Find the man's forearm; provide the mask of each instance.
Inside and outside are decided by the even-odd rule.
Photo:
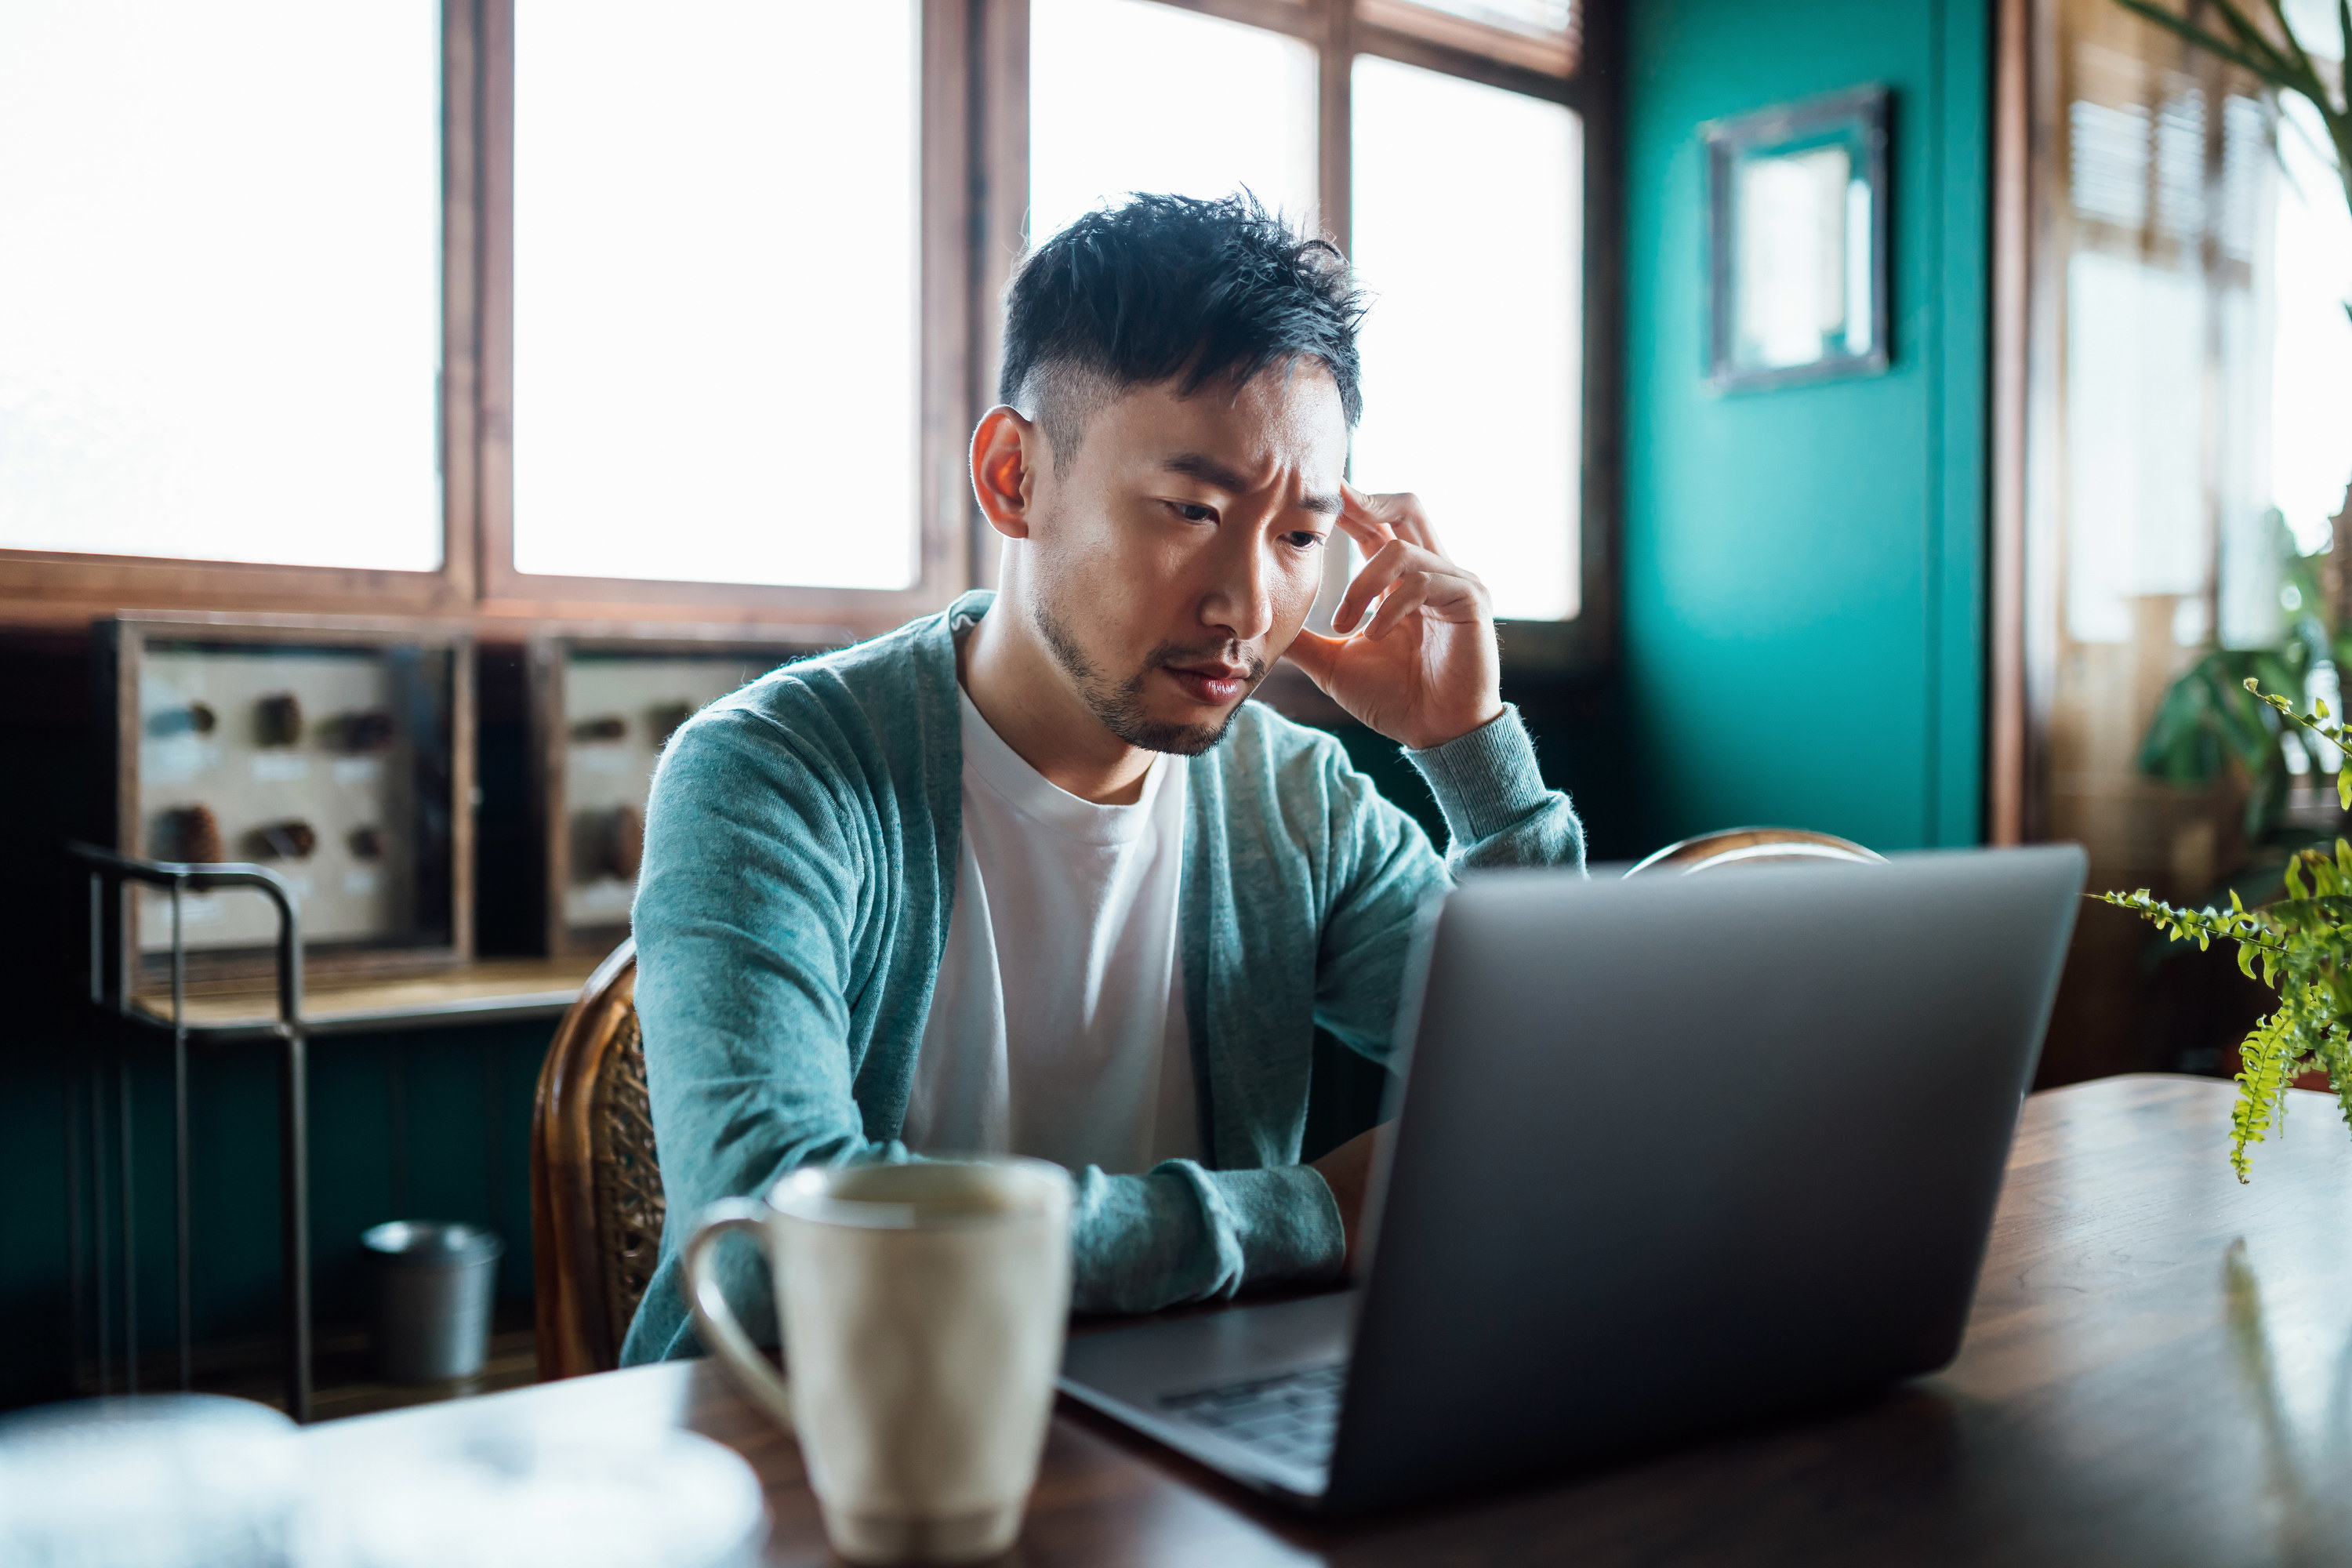
[[[1196,1301],[1225,1300],[1246,1288],[1283,1281],[1318,1282],[1338,1279],[1346,1257],[1346,1231],[1330,1187],[1313,1169],[1306,1166],[1212,1172],[1191,1161],[1170,1161],[1141,1175],[1109,1175],[1092,1166],[1077,1173],[1077,1201],[1073,1214],[1074,1309],[1081,1311],[1133,1313]]]

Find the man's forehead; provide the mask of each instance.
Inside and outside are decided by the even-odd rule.
[[[1211,385],[1184,398],[1172,383],[1136,388],[1110,410],[1130,459],[1238,490],[1257,489],[1293,469],[1313,489],[1335,492],[1346,459],[1347,430],[1338,389],[1327,372],[1316,365],[1267,370],[1241,388]]]
[[[1189,477],[1234,494],[1248,494],[1279,479],[1285,468],[1278,462],[1269,461],[1254,472],[1244,472],[1207,453],[1185,451],[1164,455],[1159,466],[1164,472]],[[1300,476],[1308,487],[1296,503],[1305,510],[1337,515],[1341,510],[1341,500],[1336,489],[1316,489],[1317,476],[1310,470]]]

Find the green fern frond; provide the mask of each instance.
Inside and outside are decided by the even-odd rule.
[[[2236,943],[2238,968],[2278,994],[2278,1005],[2242,1042],[2237,1100],[2231,1112],[2230,1162],[2240,1182],[2250,1179],[2250,1147],[2282,1132],[2296,1078],[2314,1068],[2326,1069],[2347,1126],[2352,1128],[2352,841],[2338,837],[2330,847],[2309,847],[2290,858],[2283,877],[2286,897],[2249,911],[2233,889],[2228,910],[2189,910],[2156,899],[2147,889],[2096,895],[2101,901],[2140,914],[2173,942],[2193,942],[2205,951],[2217,940]],[[2352,732],[2319,701],[2307,716],[2251,678],[2243,689],[2288,721],[2345,751],[2347,761],[2338,774],[2339,796],[2352,807]]]
[[[2204,951],[2216,940],[2237,943],[2237,967],[2278,994],[2278,1005],[2254,1026],[2241,1045],[2236,1101],[2231,1118],[2230,1163],[2241,1183],[2250,1179],[2250,1146],[2282,1133],[2295,1079],[2314,1068],[2326,1069],[2345,1123],[2352,1128],[2352,841],[2338,837],[2330,847],[2310,847],[2290,858],[2283,874],[2286,897],[2249,911],[2233,889],[2228,910],[2189,910],[2154,898],[2147,889],[2096,895],[2101,901],[2138,913],[2172,942],[2194,942]],[[2339,796],[2352,808],[2352,732],[2320,702],[2306,715],[2250,678],[2243,689],[2286,720],[2347,752],[2338,777]]]
[[[2230,1161],[2239,1182],[2246,1183],[2250,1178],[2249,1146],[2264,1141],[2270,1131],[2283,1131],[2287,1092],[2295,1075],[2294,1065],[2301,1053],[2296,1045],[2295,1011],[2292,1002],[2284,999],[2278,1009],[2257,1024],[2240,1047],[2241,1068],[2236,1079],[2240,1096],[2232,1110]]]

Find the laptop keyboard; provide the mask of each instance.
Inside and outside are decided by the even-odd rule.
[[[1162,1398],[1158,1403],[1170,1414],[1270,1458],[1307,1468],[1327,1467],[1333,1448],[1346,1372],[1344,1362]]]

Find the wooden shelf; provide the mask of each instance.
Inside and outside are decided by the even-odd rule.
[[[302,1024],[311,1036],[557,1016],[571,1005],[601,955],[549,959],[481,959],[435,972],[413,975],[326,978],[306,981]],[[264,1036],[276,1027],[275,984],[266,979],[190,986],[184,1014],[192,1034],[212,1040]],[[172,997],[168,990],[141,992],[131,998],[132,1010],[144,1020],[170,1027]]]

